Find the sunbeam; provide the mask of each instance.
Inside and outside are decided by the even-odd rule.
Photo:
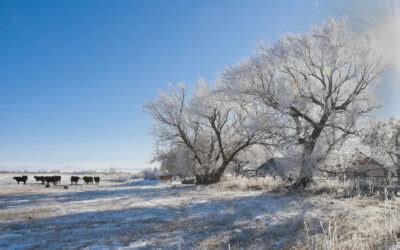
[[[346,2],[346,4],[340,4],[341,7],[347,10],[349,16],[356,25],[356,27],[361,29],[371,37],[371,41],[374,42],[378,50],[383,54],[385,58],[394,68],[399,75],[400,71],[400,1],[396,0],[382,0],[378,1],[358,1]]]

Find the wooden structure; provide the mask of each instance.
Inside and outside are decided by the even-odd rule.
[[[361,152],[358,152],[355,159],[352,163],[351,166],[346,169],[346,177],[350,179],[359,178],[359,177],[363,178],[372,177],[380,177],[385,178],[390,177],[388,169],[384,167],[384,165],[371,158],[367,156]]]

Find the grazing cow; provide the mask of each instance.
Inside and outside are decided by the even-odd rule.
[[[94,182],[98,185],[99,185],[100,179],[100,177],[94,177]]]
[[[56,182],[56,183],[60,183],[61,181],[61,176],[53,176]]]
[[[84,176],[83,179],[86,184],[93,184],[93,177],[89,176]]]
[[[34,177],[37,182],[40,181],[41,181],[43,186],[45,184],[45,180],[44,176],[34,176]]]
[[[160,176],[159,179],[163,181],[172,181],[172,177],[174,176],[171,175],[162,175],[164,176]]]
[[[45,185],[45,180],[46,182],[45,177],[46,176],[40,176],[40,180],[42,183],[42,185]]]
[[[18,184],[21,182],[25,183],[23,184],[25,185],[28,178],[28,177],[24,175],[25,176],[19,176],[21,177],[16,176],[12,178],[17,181]]]
[[[55,176],[45,176],[44,179],[47,184],[50,184],[51,183],[55,186],[58,181],[58,178]],[[46,186],[47,188],[47,185]]]
[[[74,182],[75,186],[78,182],[80,178],[79,176],[71,176],[71,183],[72,185]]]

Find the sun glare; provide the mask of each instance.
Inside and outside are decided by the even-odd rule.
[[[346,9],[350,18],[355,24],[356,28],[359,28],[369,34],[379,50],[382,52],[386,60],[393,66],[396,71],[400,74],[400,0],[383,0],[369,1],[363,0],[361,1],[350,1],[345,4],[340,4],[342,8]]]
[[[400,16],[388,16],[386,20],[374,27],[373,33],[375,34],[375,40],[377,41],[377,45],[381,48],[385,56],[396,68],[398,71],[400,68]]]

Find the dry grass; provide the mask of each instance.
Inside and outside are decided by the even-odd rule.
[[[374,183],[369,181],[357,180],[351,180],[342,182],[337,180],[320,180],[312,185],[308,190],[310,192],[317,195],[324,194],[334,195],[337,198],[345,198],[366,197],[370,197],[377,198],[381,200],[390,199],[398,195],[397,191],[398,187],[394,186],[390,186],[378,185]]]
[[[211,184],[212,188],[216,188],[222,190],[227,190],[250,191],[255,191],[266,190],[264,191],[280,190],[284,188],[284,184],[281,179],[267,176],[267,177],[250,178],[242,177],[233,177],[227,176],[222,179],[219,183],[212,185]]]
[[[317,206],[311,213],[315,215],[313,220],[308,221],[305,217],[305,239],[294,248],[301,249],[400,249],[400,214],[399,199],[384,188],[376,187],[370,183],[351,181],[347,182],[327,181],[315,185],[309,189],[313,195],[311,199]]]
[[[322,182],[318,182],[303,192],[297,195],[304,195],[304,201],[312,204],[312,208],[302,217],[292,221],[291,226],[296,231],[303,231],[295,241],[289,240],[279,245],[270,240],[268,233],[262,238],[252,238],[250,244],[249,239],[243,239],[231,232],[213,236],[200,244],[206,248],[217,248],[240,249],[244,247],[249,249],[268,248],[317,249],[400,249],[400,201],[389,187],[389,191],[383,187],[376,186],[369,182],[353,181],[340,182],[336,180],[327,180]],[[278,190],[284,193],[285,183],[270,177],[249,179],[228,177],[211,188],[246,191],[259,190],[271,191]]]
[[[356,207],[347,215],[340,217],[319,221],[319,225],[311,225],[305,221],[305,232],[306,238],[302,244],[294,248],[303,249],[397,249],[400,247],[398,238],[399,228],[397,222],[400,218],[397,210],[392,207],[384,208],[377,206],[371,206],[366,209],[363,209],[364,215],[356,212]]]

